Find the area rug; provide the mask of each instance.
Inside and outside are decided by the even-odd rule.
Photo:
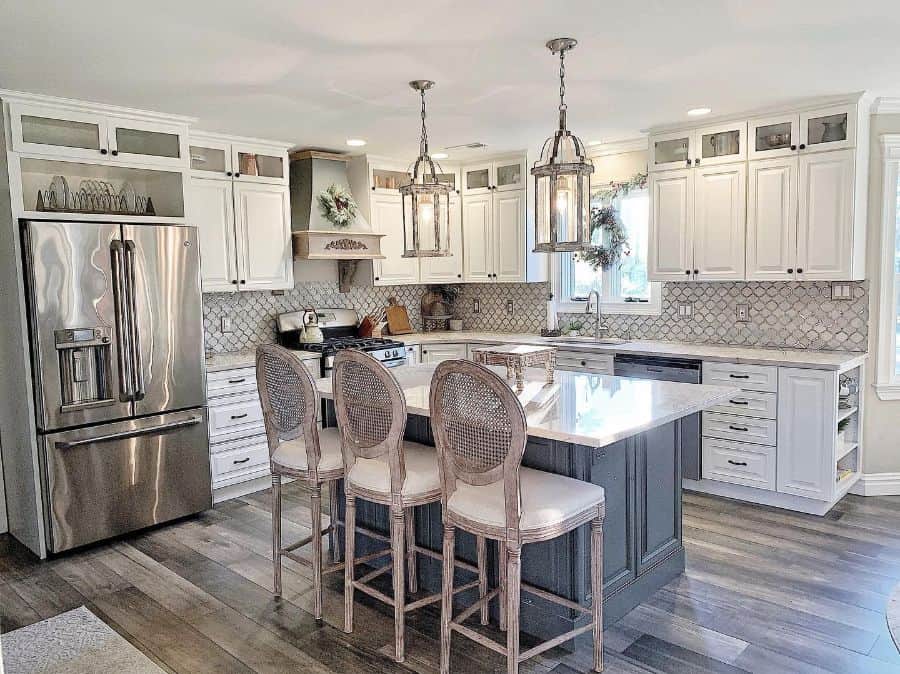
[[[83,606],[49,619],[21,628],[0,636],[0,646],[5,674],[87,674],[123,672],[142,674],[159,674],[163,671],[142,653],[90,611]]]

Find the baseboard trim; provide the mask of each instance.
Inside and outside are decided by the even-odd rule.
[[[850,491],[850,493],[863,496],[873,496],[900,495],[900,472],[878,473],[862,474],[858,482]]]

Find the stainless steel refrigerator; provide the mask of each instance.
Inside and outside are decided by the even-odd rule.
[[[195,227],[170,225],[29,221],[22,225],[42,500],[49,551],[58,552],[204,510],[212,504],[205,402],[205,379],[198,241]]]

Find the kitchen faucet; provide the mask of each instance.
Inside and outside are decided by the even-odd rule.
[[[594,336],[595,340],[600,340],[600,331],[609,332],[609,327],[605,325],[601,325],[602,313],[600,293],[596,290],[591,290],[588,297],[584,313],[589,314],[591,310],[591,298],[596,295],[596,318]]]

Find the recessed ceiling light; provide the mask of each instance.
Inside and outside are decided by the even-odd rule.
[[[444,152],[436,152],[431,155],[432,159],[437,159],[439,160],[448,158],[448,154]]]
[[[710,113],[711,109],[707,107],[697,107],[699,108],[694,108],[687,111],[688,116],[702,116]]]
[[[602,145],[604,141],[600,140],[592,140],[588,142],[588,146],[593,146]]]
[[[346,140],[346,145],[353,147],[359,147],[364,146],[368,143],[365,140],[352,138]]]

